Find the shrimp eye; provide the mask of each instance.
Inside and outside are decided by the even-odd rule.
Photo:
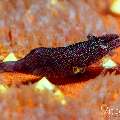
[[[92,34],[88,34],[87,36],[88,40],[95,40],[97,37],[96,36]]]

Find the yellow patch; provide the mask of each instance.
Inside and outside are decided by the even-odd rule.
[[[0,93],[4,93],[7,92],[8,88],[6,85],[0,84]]]
[[[102,66],[105,68],[112,68],[117,67],[117,65],[113,60],[108,57],[104,57],[102,60]]]
[[[53,90],[55,87],[55,85],[50,82],[49,83],[49,79],[48,81],[46,77],[43,77],[42,79],[38,81],[35,85],[35,89],[42,90],[46,90],[44,89],[49,90]]]
[[[51,4],[54,5],[56,5],[58,2],[58,0],[51,0]]]
[[[113,3],[112,3],[110,8],[111,12],[116,13],[114,14],[119,14],[120,16],[120,0],[113,0]]]
[[[53,95],[57,98],[58,102],[59,100],[61,104],[64,105],[66,104],[66,101],[64,95],[59,88],[50,82],[49,81],[46,77],[44,77],[36,83],[35,84],[34,88],[35,86],[35,90],[48,90],[48,91],[53,93]]]
[[[0,56],[0,60],[3,61],[4,59],[4,58],[1,54]]]
[[[3,62],[12,61],[17,61],[17,59],[14,54],[15,53],[9,53],[9,54],[3,61]]]

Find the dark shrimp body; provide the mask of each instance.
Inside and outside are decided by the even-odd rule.
[[[74,68],[84,68],[94,63],[110,52],[112,50],[120,46],[120,39],[118,35],[116,34],[108,34],[106,35],[98,36],[88,35],[87,38],[88,40],[83,42],[75,43],[77,44],[70,45],[66,47],[48,48],[43,47],[34,49],[28,54],[23,58],[17,61],[5,62],[0,64],[0,71],[3,72],[8,71],[15,72],[19,72],[37,75],[44,76],[65,76],[74,75],[75,73]]]

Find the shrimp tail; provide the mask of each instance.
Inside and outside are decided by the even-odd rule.
[[[0,73],[3,72],[14,72],[15,70],[15,63],[17,62],[13,61],[8,61],[10,62],[6,62],[0,63]]]

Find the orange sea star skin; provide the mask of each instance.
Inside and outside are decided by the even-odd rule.
[[[49,48],[45,48],[43,47],[34,49],[27,55],[24,58],[17,61],[8,62],[2,63],[0,65],[0,71],[2,72],[7,71],[11,71],[27,73],[36,75],[47,76],[57,76],[55,75],[62,76],[66,76],[73,75],[75,74],[73,70],[74,66],[75,67],[83,68],[88,66],[100,59],[111,51],[111,50],[116,48],[120,46],[120,40],[119,35],[115,34],[107,34],[97,37],[98,36],[89,35],[87,36],[88,40],[88,41],[81,42],[71,45],[65,47]]]

